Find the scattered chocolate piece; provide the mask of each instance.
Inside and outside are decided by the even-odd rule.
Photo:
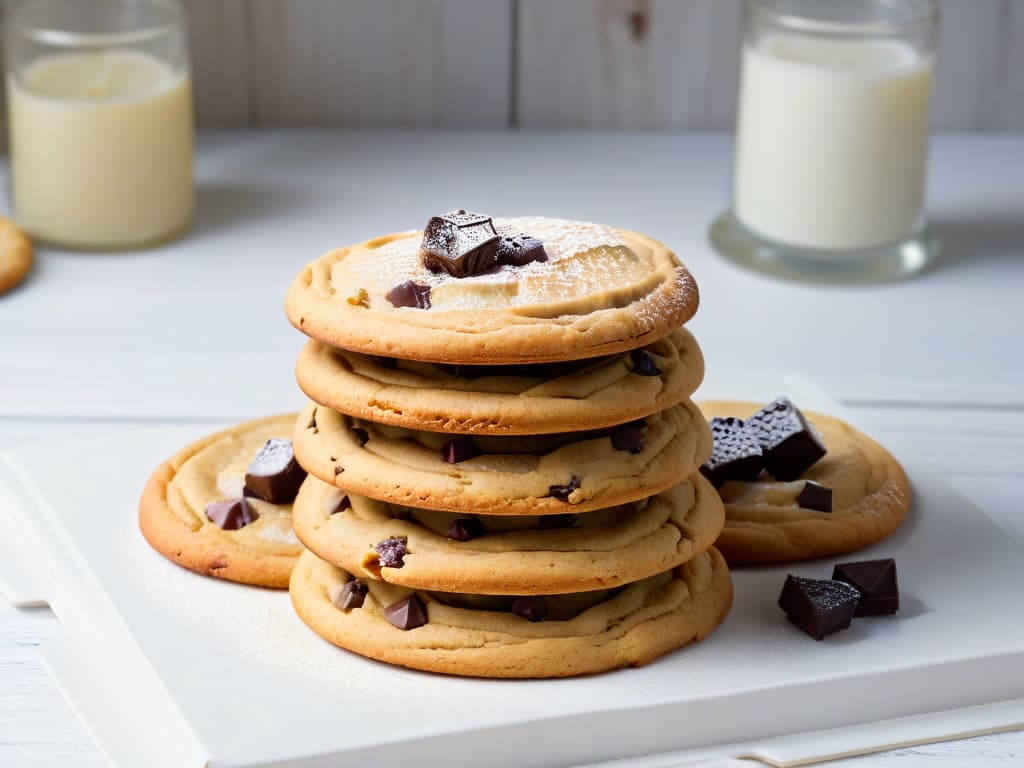
[[[366,582],[361,579],[353,579],[341,585],[331,587],[329,594],[332,603],[338,608],[345,611],[361,607],[364,603],[368,590]]]
[[[548,256],[541,241],[533,236],[522,234],[509,236],[501,236],[497,246],[496,263],[514,266],[521,266],[534,261],[547,261]]]
[[[411,630],[426,624],[428,620],[425,606],[416,594],[411,595],[384,608],[383,613],[387,621],[401,630]]]
[[[788,399],[780,398],[765,406],[746,421],[746,429],[762,448],[766,470],[776,479],[784,481],[795,480],[826,453],[826,448],[820,438],[797,407]]]
[[[279,438],[269,438],[249,465],[245,476],[244,495],[258,498],[276,504],[284,504],[293,502],[300,486],[308,473],[294,459],[292,440]]]
[[[742,420],[734,417],[713,417],[709,422],[713,439],[713,451],[711,456],[699,469],[714,486],[718,487],[730,480],[751,481],[755,480],[763,467],[763,457],[761,447],[748,433]]]
[[[804,508],[818,511],[831,513],[833,510],[833,489],[830,487],[811,480],[807,480],[797,499],[799,506]]]
[[[351,305],[367,308],[369,307],[369,296],[367,292],[364,288],[360,288],[355,296],[351,296],[347,298],[347,303]]]
[[[430,286],[417,284],[410,280],[399,284],[390,289],[385,297],[395,308],[407,307],[422,309],[429,309],[431,305],[430,300]]]
[[[645,421],[641,419],[617,426],[612,431],[610,437],[614,449],[634,454],[642,452],[645,446],[644,437]]]
[[[462,462],[482,454],[471,437],[467,435],[460,435],[448,441],[440,450],[441,459],[446,462],[452,464]]]
[[[474,517],[456,518],[451,524],[447,533],[447,538],[455,541],[466,542],[483,534],[483,527],[480,521]]]
[[[538,596],[523,596],[515,599],[510,608],[511,612],[524,618],[531,622],[537,622],[546,618],[548,614],[548,607],[545,598]]]
[[[899,606],[899,595],[896,568],[894,558],[836,564],[834,568],[832,579],[847,583],[861,592],[862,596],[854,615],[861,616],[892,614],[897,613]]]
[[[841,581],[798,577],[791,574],[786,579],[778,603],[786,613],[791,622],[817,640],[848,627],[852,619],[861,594],[855,587]]]
[[[455,277],[465,277],[483,272],[497,263],[499,236],[490,217],[460,209],[454,212],[432,217],[425,228],[420,251],[423,265],[432,272],[446,272]]]
[[[331,515],[337,514],[347,509],[351,508],[351,502],[347,494],[342,494],[336,501],[332,499],[328,501],[328,514]]]
[[[553,497],[562,501],[567,501],[572,492],[580,488],[581,484],[580,480],[576,475],[572,475],[569,483],[564,485],[557,485],[549,486],[549,494]]]
[[[404,557],[408,554],[407,545],[407,539],[404,537],[393,537],[382,541],[376,544],[374,548],[377,552],[380,566],[385,567],[400,568],[404,566]]]
[[[561,514],[543,515],[538,518],[538,528],[544,530],[562,529],[572,527],[579,515],[572,513],[559,513]]]
[[[224,530],[235,530],[240,529],[250,524],[259,518],[259,514],[251,507],[247,500],[243,497],[238,499],[208,503],[205,508],[206,515],[215,525]]]
[[[353,434],[359,446],[363,446],[368,442],[369,438],[368,432],[364,429],[359,427],[348,427]]]
[[[630,352],[631,359],[633,366],[633,373],[644,376],[657,376],[661,374],[661,370],[657,366],[650,354],[642,349],[635,349]]]

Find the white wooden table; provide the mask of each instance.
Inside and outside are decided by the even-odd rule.
[[[331,247],[389,231],[421,226],[431,214],[463,206],[499,215],[540,214],[605,221],[645,231],[675,247],[699,280],[703,304],[693,324],[714,377],[769,370],[802,372],[816,380],[863,421],[936,467],[1014,536],[1024,531],[1024,137],[942,137],[934,141],[929,188],[932,217],[946,241],[946,258],[933,272],[903,283],[870,287],[815,287],[786,283],[741,271],[720,260],[706,244],[706,225],[728,200],[731,141],[720,135],[533,133],[356,134],[276,131],[204,133],[199,140],[199,212],[193,232],[174,245],[135,254],[73,254],[41,249],[31,282],[0,300],[0,446],[167,421],[195,423],[197,434],[213,422],[294,408],[302,399],[292,379],[292,361],[303,340],[285,321],[281,307],[284,290],[302,264]],[[37,660],[36,647],[60,629],[49,610],[18,612],[0,599],[0,767],[103,766],[104,762]],[[986,766],[1024,763],[1024,731],[835,762],[833,766]]]

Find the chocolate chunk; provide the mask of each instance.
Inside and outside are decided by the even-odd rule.
[[[369,438],[368,432],[365,429],[353,426],[349,428],[360,447],[364,445],[368,442]]]
[[[496,263],[514,266],[521,266],[534,261],[547,261],[548,257],[542,242],[538,239],[529,235],[521,234],[509,236],[501,236],[497,246]]]
[[[407,545],[407,539],[404,537],[394,537],[382,541],[376,544],[374,548],[377,552],[380,566],[385,567],[400,568],[404,566],[404,557],[408,554]]]
[[[862,593],[862,597],[854,615],[861,616],[892,614],[896,613],[899,607],[899,595],[896,568],[894,558],[836,564],[831,578],[850,584]]]
[[[420,309],[429,309],[431,305],[430,300],[430,286],[417,284],[412,281],[406,281],[395,286],[389,290],[385,297],[395,308],[408,307]]]
[[[542,620],[548,616],[548,607],[545,598],[538,596],[523,596],[515,599],[510,608],[511,612],[524,618],[531,622],[537,622]]]
[[[699,469],[717,488],[729,480],[751,481],[755,480],[763,467],[763,457],[761,447],[748,433],[742,420],[734,417],[713,417],[709,422],[713,438],[713,451],[711,456]]]
[[[785,582],[778,603],[793,623],[817,640],[850,626],[861,593],[854,587],[842,581],[804,578],[789,574]]]
[[[557,485],[549,486],[549,494],[553,497],[562,501],[567,501],[572,492],[580,488],[581,484],[580,480],[576,475],[572,475],[569,484],[561,485]]]
[[[579,515],[572,513],[561,513],[559,514],[543,515],[538,518],[538,529],[547,530],[562,529],[572,527]]]
[[[259,514],[253,509],[245,498],[241,498],[232,500],[208,503],[205,508],[206,516],[218,527],[225,530],[235,530],[245,527],[259,518]]]
[[[455,541],[466,542],[483,534],[483,527],[480,521],[474,517],[456,518],[451,524],[447,533],[447,538]]]
[[[347,509],[351,508],[351,502],[347,494],[342,494],[337,498],[332,498],[328,500],[327,505],[328,514],[331,515],[337,514]]]
[[[490,217],[461,210],[431,218],[425,229],[420,251],[423,265],[432,272],[446,272],[455,277],[465,277],[483,272],[497,263],[498,244],[500,239]]]
[[[647,423],[643,420],[637,420],[620,425],[613,429],[610,436],[614,449],[634,454],[642,452],[644,448],[644,430]]]
[[[387,621],[401,630],[411,630],[426,624],[428,620],[425,606],[416,594],[411,595],[384,608],[383,613]]]
[[[250,464],[245,475],[244,494],[277,504],[285,504],[294,501],[299,488],[308,473],[294,459],[292,441],[279,438],[270,438],[262,447]]]
[[[328,594],[332,603],[338,608],[345,611],[361,607],[364,603],[368,590],[366,582],[360,579],[353,579],[341,585],[332,586]]]
[[[440,450],[441,459],[448,463],[459,463],[480,455],[481,452],[471,437],[467,435],[460,435],[448,441]]]
[[[657,366],[650,354],[642,349],[635,349],[631,351],[630,355],[633,366],[633,373],[644,376],[657,376],[661,374],[661,370]]]
[[[761,446],[766,470],[777,480],[788,481],[795,480],[826,453],[826,448],[820,438],[800,411],[789,399],[781,398],[765,406],[746,421],[746,427],[751,436]]]
[[[804,508],[818,511],[831,513],[833,510],[833,488],[813,481],[807,480],[797,499],[799,506]]]

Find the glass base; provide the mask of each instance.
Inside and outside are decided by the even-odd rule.
[[[920,272],[932,264],[940,249],[939,239],[927,228],[902,241],[875,247],[853,250],[826,250],[801,247],[764,239],[744,226],[730,210],[717,217],[709,229],[709,239],[715,249],[723,256],[742,267],[793,280],[821,283],[874,283],[894,281]]]

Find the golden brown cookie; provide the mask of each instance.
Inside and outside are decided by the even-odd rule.
[[[754,482],[727,481],[718,489],[726,508],[726,525],[716,544],[731,565],[782,562],[845,554],[882,540],[896,529],[906,514],[910,501],[909,483],[905,472],[893,456],[880,445],[844,421],[821,413],[803,412],[825,443],[828,452],[797,479],[786,482],[776,480],[764,473]],[[760,404],[709,400],[700,404],[706,417],[731,416],[745,419],[760,408]],[[832,489],[832,513],[801,507],[797,500],[809,480]]]
[[[25,277],[31,269],[33,262],[33,248],[29,239],[13,222],[0,216],[0,294],[4,293],[18,285]]]
[[[295,456],[310,473],[345,490],[393,503],[431,509],[495,515],[540,515],[587,511],[646,498],[682,481],[711,454],[711,438],[707,423],[695,405],[689,401],[649,416],[642,425],[622,429],[629,440],[616,446],[618,429],[533,436],[460,436],[404,429],[356,420],[317,404],[309,404],[301,413],[295,429]],[[441,457],[445,447],[454,439],[457,444],[467,440],[478,454],[451,464]]]
[[[709,547],[719,535],[725,518],[721,502],[713,487],[697,471],[690,479],[651,498],[554,520],[550,517],[465,516],[454,513],[400,507],[342,491],[311,476],[305,481],[293,508],[295,532],[305,545],[323,559],[359,577],[376,579],[417,589],[494,594],[554,594],[616,587],[667,570],[688,560]],[[376,549],[380,544],[398,538],[404,552],[399,564],[389,566]]]
[[[602,428],[644,417],[683,401],[699,386],[704,374],[703,357],[694,337],[682,327],[641,349],[587,360],[524,366],[453,366],[375,357],[333,348],[311,339],[303,349],[296,366],[297,381],[311,400],[357,418],[407,428],[445,432],[487,434],[534,434]]]
[[[660,338],[689,319],[698,307],[696,282],[670,249],[645,235],[598,224],[544,218],[494,219],[498,232],[526,233],[542,241],[548,258],[518,266],[505,265],[465,278],[430,271],[421,261],[422,231],[396,233],[332,251],[310,263],[293,282],[286,299],[286,314],[297,329],[326,344],[367,354],[433,362],[477,364],[511,364],[549,362],[600,356],[638,347]],[[387,296],[397,286],[410,282],[429,289],[428,307],[394,306]]]
[[[724,619],[732,603],[732,581],[721,555],[713,548],[677,568],[610,591],[543,598],[550,618],[533,622],[515,612],[513,598],[490,598],[419,591],[375,581],[367,582],[367,592],[360,607],[338,608],[332,598],[337,599],[352,575],[321,560],[309,551],[302,554],[291,579],[290,595],[297,613],[315,632],[336,645],[362,655],[411,668],[457,675],[503,678],[566,677],[646,664],[663,654],[705,637]],[[402,605],[402,600],[414,600],[419,604],[405,616],[422,609],[426,622],[411,629],[400,629],[385,618],[385,608]]]
[[[279,588],[287,588],[290,573],[302,548],[292,529],[291,502],[271,503],[260,498],[246,497],[245,503],[254,520],[236,529],[221,529],[207,514],[209,504],[237,500],[245,496],[246,472],[269,438],[291,439],[296,414],[285,414],[244,423],[205,437],[184,448],[158,467],[145,486],[139,506],[139,525],[147,541],[159,552],[177,564],[199,573],[242,583]]]

